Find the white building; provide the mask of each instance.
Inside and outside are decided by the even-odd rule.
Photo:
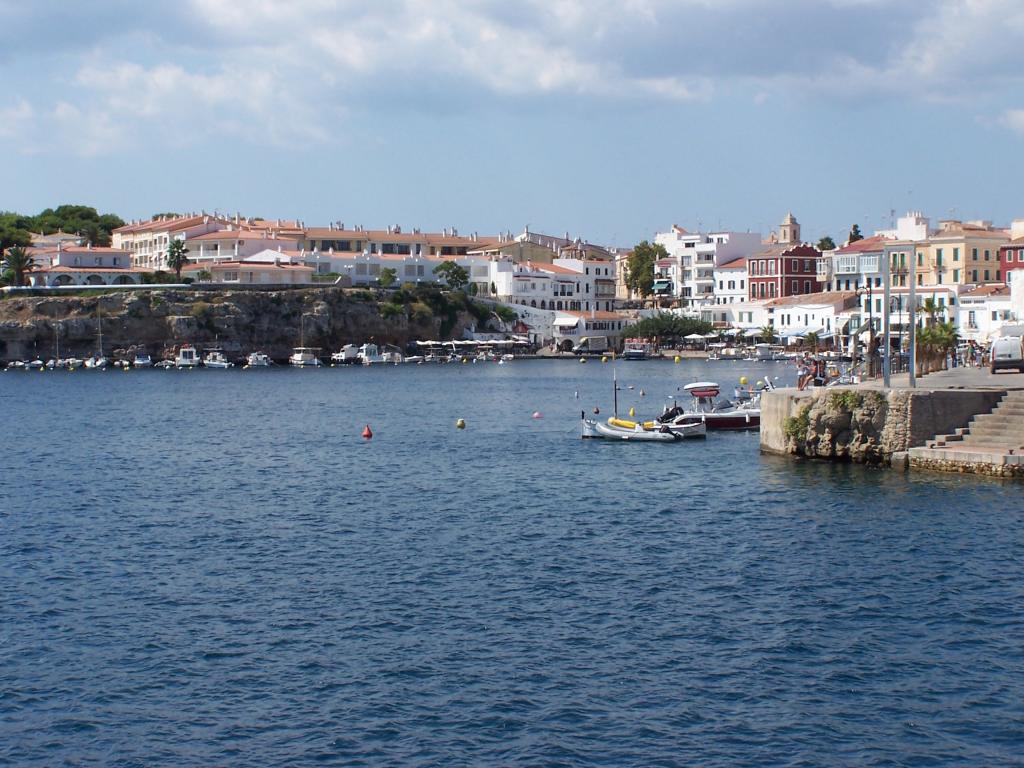
[[[1014,311],[1010,287],[998,284],[985,284],[963,293],[959,296],[959,304],[955,312],[955,319],[962,339],[986,343],[998,335],[998,330],[1005,324],[1014,322],[1017,315]]]
[[[655,266],[655,295],[679,300],[682,305],[697,310],[715,304],[715,268],[735,259],[757,252],[761,247],[761,234],[730,232],[692,233],[675,224],[669,232],[656,234],[655,243],[662,245],[668,251],[669,257],[659,260]]]
[[[167,250],[172,239],[185,239],[221,229],[229,223],[226,218],[204,214],[172,217],[162,216],[150,221],[133,222],[112,231],[112,248],[130,251],[132,260],[132,266],[149,271],[167,270]]]
[[[53,248],[31,248],[27,250],[33,257],[34,269],[28,273],[29,284],[34,287],[53,287],[79,285],[128,285],[142,283],[143,270],[131,267],[131,252],[120,248],[85,246],[67,246],[61,244]]]
[[[747,300],[747,280],[748,274],[746,257],[739,257],[716,267],[713,272],[714,278],[714,305],[741,303]]]

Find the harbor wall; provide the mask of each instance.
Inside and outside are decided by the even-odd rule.
[[[1006,392],[1001,390],[888,390],[856,388],[820,388],[809,390],[783,389],[765,393],[761,399],[760,449],[766,453],[879,465],[902,463],[909,448],[922,446],[937,435],[953,433],[957,428],[965,427],[974,416],[991,411]]]

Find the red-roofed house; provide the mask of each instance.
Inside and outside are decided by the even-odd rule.
[[[747,261],[748,273],[749,300],[766,299],[813,293],[817,291],[817,265],[822,255],[815,247],[805,244],[781,244],[772,245],[749,257]]]

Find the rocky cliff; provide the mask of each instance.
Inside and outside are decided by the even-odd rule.
[[[301,339],[305,345],[333,352],[345,344],[371,341],[404,346],[413,339],[457,338],[475,319],[466,303],[450,302],[438,292],[408,304],[382,303],[378,295],[366,291],[326,288],[263,292],[160,291],[150,293],[130,292],[88,296],[6,298],[0,302],[0,361],[54,357],[58,338],[61,357],[94,355],[101,329],[105,355],[142,348],[158,359],[170,354],[181,343],[218,344],[232,357],[260,348],[276,360],[284,360]]]

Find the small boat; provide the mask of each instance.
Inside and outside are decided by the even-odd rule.
[[[139,352],[134,355],[132,363],[135,368],[150,367],[152,364],[152,359],[146,352]]]
[[[194,368],[200,365],[201,361],[198,353],[194,346],[187,344],[180,347],[174,361],[174,366],[180,369],[185,368]]]
[[[685,409],[677,406],[666,411],[657,421],[672,428],[698,423],[704,424],[708,430],[737,430],[758,429],[760,425],[760,400],[761,392],[769,390],[773,387],[767,380],[764,389],[753,393],[747,401],[738,403],[717,400],[720,394],[719,384],[712,382],[695,382],[684,386],[683,390],[692,397],[693,401],[690,407]]]
[[[100,356],[94,356],[86,359],[84,362],[84,367],[90,369],[104,369],[108,366],[109,362],[106,357]]]
[[[11,361],[7,364],[6,369],[9,370],[22,370],[27,369],[27,363],[24,361],[19,361]]]
[[[33,370],[38,370],[44,368],[45,364],[41,359],[36,358],[31,361],[27,364],[28,369]]]
[[[269,367],[271,363],[269,356],[261,351],[254,351],[247,356],[246,361],[245,368],[262,367]]]
[[[403,361],[404,363],[409,364],[418,364],[424,362],[424,357],[421,355],[413,355],[411,356],[406,356]]]
[[[667,427],[659,430],[645,430],[640,424],[632,429],[606,424],[593,419],[584,418],[582,420],[582,439],[599,439],[644,442],[660,442],[667,443],[676,442],[683,439]]]
[[[386,364],[391,364],[396,365],[401,364],[404,360],[401,350],[397,347],[389,345],[385,345],[381,350],[382,361]]]
[[[385,358],[376,344],[370,343],[365,343],[358,349],[358,356],[359,362],[363,365],[368,365],[381,364],[386,362]]]
[[[644,341],[629,339],[626,343],[622,355],[623,359],[632,361],[645,360],[650,356],[650,344]]]
[[[608,420],[609,426],[621,429],[634,430],[638,428],[648,431],[670,431],[681,439],[702,438],[706,437],[707,425],[701,420],[678,423],[671,422],[663,423],[657,420],[642,422],[620,419],[613,417]]]
[[[161,369],[168,369],[175,368],[175,362],[171,360],[161,360],[153,365],[154,368]]]
[[[203,365],[208,368],[223,369],[234,367],[234,364],[228,360],[222,351],[214,349],[208,351],[203,361]]]
[[[72,357],[72,358],[59,359],[57,362],[57,368],[64,368],[70,370],[74,370],[83,366],[83,361],[77,358]]]
[[[318,348],[302,347],[297,347],[293,349],[293,353],[289,358],[289,364],[298,367],[319,367],[323,365],[316,355]]]
[[[341,350],[332,354],[330,359],[333,364],[355,364],[359,363],[359,347],[353,344],[345,344]]]

